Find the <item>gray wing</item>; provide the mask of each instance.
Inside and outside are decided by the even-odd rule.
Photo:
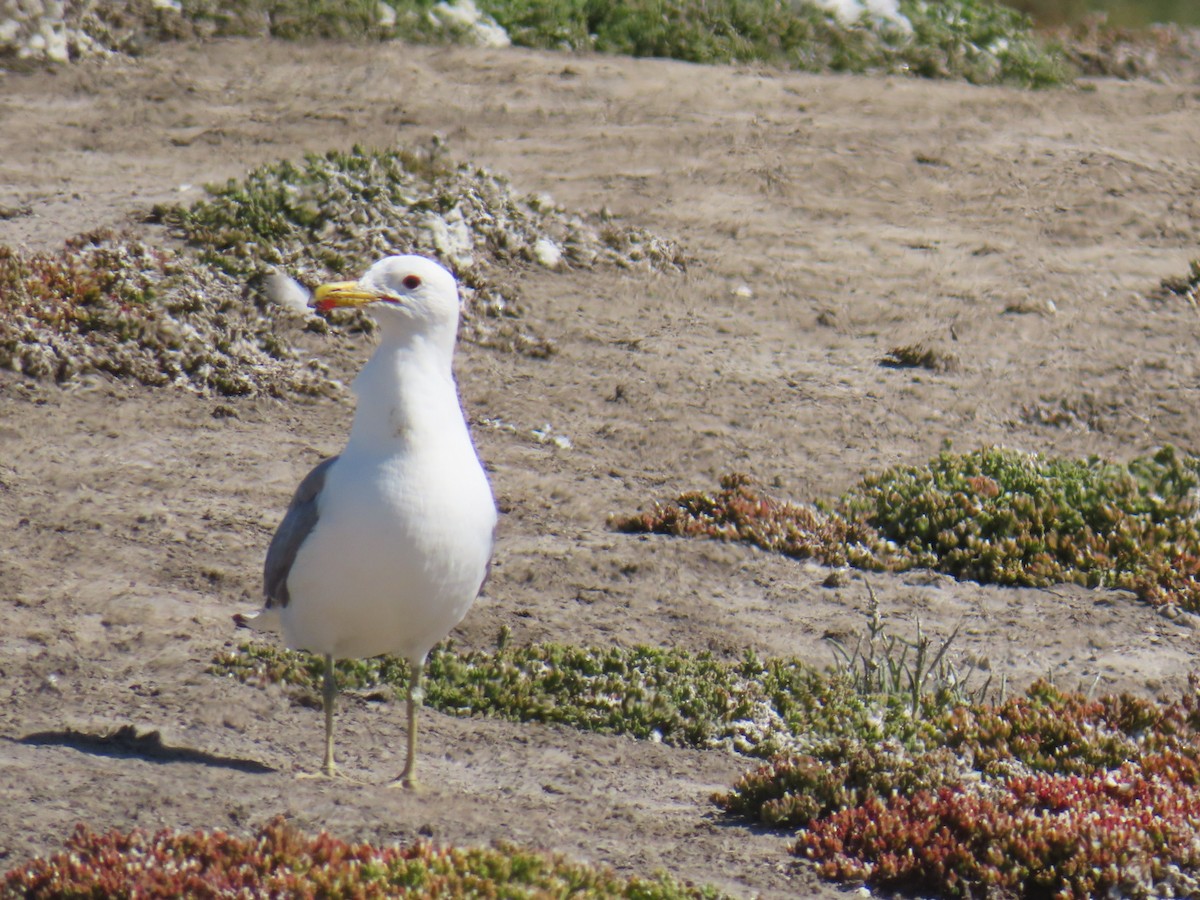
[[[318,498],[324,486],[328,469],[339,458],[335,456],[321,462],[306,475],[299,485],[290,503],[284,518],[276,531],[268,548],[264,568],[264,591],[267,608],[286,607],[290,599],[287,582],[290,571],[300,547],[316,525],[318,518]]]

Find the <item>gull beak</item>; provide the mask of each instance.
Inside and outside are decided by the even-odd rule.
[[[326,312],[336,308],[358,308],[385,298],[376,290],[366,287],[355,281],[322,284],[316,288],[313,297],[313,304],[319,311]]]

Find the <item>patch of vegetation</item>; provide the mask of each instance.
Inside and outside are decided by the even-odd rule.
[[[505,178],[472,165],[450,161],[440,144],[425,151],[363,149],[306,156],[302,163],[282,162],[260,166],[241,179],[208,188],[209,197],[190,206],[157,207],[154,214],[195,249],[204,263],[241,279],[275,266],[311,283],[358,274],[377,259],[400,251],[436,257],[458,275],[464,303],[461,335],[476,342],[541,356],[551,352],[549,343],[524,321],[515,286],[502,276],[518,266],[585,267],[600,265],[678,270],[685,264],[679,247],[641,230],[585,221],[541,197],[516,195]]]
[[[1021,421],[1033,425],[1081,431],[1105,431],[1109,417],[1119,409],[1115,401],[1102,399],[1091,393],[1075,397],[1041,397],[1038,401],[1022,405],[1020,412]]]
[[[725,746],[768,758],[713,800],[727,813],[796,834],[795,853],[814,862],[825,877],[875,888],[972,897],[999,886],[1014,896],[1088,897],[1111,890],[1127,896],[1185,895],[1200,888],[1194,821],[1200,813],[1200,680],[1171,702],[1116,695],[1094,699],[1038,681],[1024,695],[989,703],[940,671],[912,706],[910,684],[924,685],[923,671],[880,626],[868,631],[882,642],[871,658],[884,671],[909,673],[904,678],[860,681],[839,672],[823,675],[794,660],[719,662],[708,655],[646,648],[499,647],[494,653],[457,653],[450,647],[437,647],[429,662],[428,703],[451,713],[494,715],[521,721],[547,721],[698,747]],[[270,679],[298,685],[314,703],[322,662],[307,655],[245,645],[216,659],[212,671],[250,681]],[[356,688],[404,687],[404,663],[386,659],[339,663],[339,679]]]
[[[1011,779],[989,793],[956,786],[885,799],[878,797],[815,822],[799,835],[795,852],[817,863],[822,876],[837,880],[865,881],[876,889],[914,891],[952,897],[968,897],[992,890],[1019,897],[1091,898],[1101,896],[1193,896],[1200,886],[1195,874],[1200,864],[1195,842],[1195,818],[1200,812],[1200,792],[1192,780],[1195,768],[1181,779],[1170,761],[1150,760],[1124,765],[1116,772],[1079,777],[1040,774]]]
[[[925,77],[962,78],[975,84],[1004,83],[1036,88],[1058,85],[1069,81],[1074,74],[1057,45],[1046,44],[1033,34],[1029,19],[1006,6],[985,0],[946,3],[935,0],[908,0],[901,5],[913,26],[911,41],[903,56],[903,65],[915,74]]]
[[[559,723],[605,733],[624,733],[644,739],[654,735],[668,743],[693,746],[705,744],[734,713],[736,673],[711,657],[645,647],[596,649],[544,644],[522,648],[504,647],[494,652],[459,652],[442,644],[431,653],[426,666],[425,705],[456,715],[488,715],[511,720]],[[229,673],[244,681],[277,682],[299,686],[314,695],[320,688],[324,662],[320,657],[245,643],[233,654],[217,657],[214,671]],[[373,690],[383,687],[403,692],[408,680],[408,665],[398,657],[386,656],[368,660],[339,660],[336,664],[337,679],[344,688]]]
[[[1163,600],[1150,588],[1169,576],[1169,568],[1179,553],[1196,554],[1200,547],[1195,518],[1200,460],[1169,447],[1122,465],[1095,458],[1083,460],[1052,459],[994,447],[968,454],[942,453],[925,466],[897,467],[867,478],[838,502],[839,514],[867,522],[896,547],[894,565],[926,567],[983,583],[1036,586],[1069,581],[1090,586],[1110,585],[1136,589],[1149,600]],[[1182,606],[1196,607],[1197,596],[1186,590],[1179,599]]]
[[[378,848],[366,843],[350,844],[322,832],[314,838],[303,834],[276,817],[251,838],[235,837],[220,831],[175,832],[167,829],[150,836],[144,831],[97,833],[80,824],[62,853],[14,868],[4,875],[0,896],[18,898],[107,897],[262,896],[308,898],[385,898],[411,893],[426,897],[481,896],[523,898],[577,895],[648,900],[721,897],[715,889],[684,886],[663,875],[653,879],[621,877],[609,870],[572,862],[561,856],[528,851],[509,844],[477,849],[436,848],[424,841],[407,847]]]
[[[1160,296],[1177,296],[1194,305],[1200,305],[1200,258],[1191,262],[1188,274],[1184,277],[1163,279],[1160,290]]]
[[[981,83],[1005,82],[1037,87],[1062,82],[1069,74],[1056,52],[1040,46],[1024,16],[989,0],[951,0],[942,3],[907,0],[899,5],[903,18],[896,21],[864,15],[855,23],[846,22],[815,3],[781,4],[764,0],[727,0],[718,4],[696,0],[649,0],[620,4],[577,3],[533,4],[492,0],[480,5],[508,30],[515,43],[544,47],[566,46],[636,56],[665,57],[703,63],[759,61],[807,71],[910,72],[921,76],[959,78]]]
[[[964,781],[969,771],[959,756],[944,747],[913,754],[895,741],[868,744],[857,741],[841,741],[824,746],[819,755],[780,754],[740,778],[730,792],[718,794],[712,799],[725,811],[775,828],[793,830],[840,811],[857,807],[872,799],[935,789],[944,784],[958,785]]]
[[[1155,702],[1125,695],[1095,699],[1038,681],[1021,697],[990,699],[989,683],[973,690],[946,657],[951,637],[938,644],[920,631],[910,640],[886,631],[873,601],[866,634],[855,645],[835,643],[839,682],[882,709],[903,709],[913,727],[905,729],[893,717],[871,738],[866,729],[811,729],[803,748],[787,747],[713,799],[728,813],[798,834],[794,852],[814,862],[825,877],[878,889],[956,897],[1001,893],[1017,897],[1182,896],[1200,891],[1195,822],[1200,809],[1200,679],[1175,701]],[[1200,460],[1169,447],[1122,465],[1097,459],[1061,460],[993,448],[967,454],[943,453],[924,466],[898,467],[870,476],[827,508],[792,505],[767,496],[745,476],[728,476],[716,496],[693,493],[614,524],[627,530],[749,541],[769,550],[895,571],[920,566],[991,583],[1035,585],[1064,581],[1125,586],[1152,603],[1197,609],[1200,558],[1197,512]],[[853,556],[838,541],[853,533]],[[795,531],[803,540],[779,538]]]
[[[618,733],[680,746],[707,748],[725,747],[760,757],[835,739],[920,741],[924,720],[947,703],[946,695],[925,697],[915,716],[905,696],[868,696],[858,693],[846,678],[827,675],[796,659],[759,659],[751,654],[737,662],[722,662],[705,653],[646,647],[575,647],[556,644],[540,644],[523,647],[502,646],[491,652],[461,652],[442,644],[431,653],[426,668],[426,705],[450,714],[491,716],[515,721],[557,723],[603,733]],[[261,645],[245,644],[216,658],[209,671],[251,683],[276,682],[300,687],[299,702],[314,703],[324,665],[320,658]],[[408,676],[405,662],[391,656],[374,659],[337,661],[338,683],[349,689],[404,691]]]
[[[955,355],[919,344],[898,346],[891,349],[880,359],[880,365],[891,368],[922,368],[936,372],[948,372],[957,369],[959,362]]]
[[[778,3],[773,0],[640,0],[621,4],[568,0],[534,4],[523,0],[479,0],[478,10],[461,3],[452,12],[430,0],[396,0],[385,7],[371,0],[253,0],[241,4],[214,0],[183,0],[175,5],[142,0],[92,4],[69,0],[62,21],[30,16],[0,47],[0,55],[48,58],[59,62],[99,52],[136,52],[145,42],[189,36],[267,34],[284,39],[389,39],[511,42],[525,46],[671,58],[701,63],[761,62],[809,71],[901,72],[987,83],[1002,82],[1036,87],[1063,83],[1071,74],[1059,50],[1037,39],[1026,16],[992,0],[902,0],[896,19],[864,13],[855,21],[844,20],[817,3]]]
[[[907,702],[911,718],[923,726],[909,732],[892,728],[880,741],[855,731],[810,730],[810,749],[803,754],[784,752],[742,778],[731,792],[713,798],[725,809],[775,827],[795,827],[873,798],[1008,775],[1036,771],[1077,775],[1115,768],[1141,753],[1188,752],[1200,726],[1200,699],[1194,691],[1173,704],[1163,706],[1124,694],[1092,700],[1079,693],[1064,693],[1045,681],[1036,682],[1023,697],[1006,698],[1004,688],[991,692],[989,683],[973,688],[945,655],[957,632],[937,645],[917,628],[916,640],[902,638],[885,627],[872,591],[867,632],[853,654],[838,646],[839,665],[833,677],[863,698]]]
[[[1149,78],[1178,82],[1194,81],[1198,73],[1197,51],[1200,47],[1200,36],[1195,29],[1187,30],[1175,26],[1123,27],[1112,24],[1105,16],[1091,16],[1074,25],[1064,26],[1049,32],[1048,36],[1062,46],[1065,57],[1082,75],[1128,79]]]
[[[798,833],[795,852],[815,862],[826,877],[887,889],[970,897],[998,888],[1017,896],[1089,897],[1111,891],[1136,897],[1197,890],[1193,817],[1200,808],[1200,684],[1173,703],[1159,704],[1123,695],[1094,700],[1039,682],[1023,697],[984,703],[987,687],[972,692],[945,663],[945,648],[921,636],[906,641],[884,631],[876,609],[867,634],[852,650],[840,645],[841,682],[882,709],[904,709],[914,727],[904,729],[894,717],[873,737],[864,729],[811,728],[805,750],[786,749],[714,799],[727,812]],[[855,526],[855,546],[870,567],[907,568],[918,564],[981,580],[1028,584],[1069,579],[1127,584],[1153,602],[1194,603],[1197,566],[1179,560],[1196,541],[1194,515],[1200,461],[1167,448],[1123,466],[1095,460],[1055,460],[995,449],[965,455],[945,453],[926,466],[896,468],[865,480],[825,513],[767,498],[744,477],[726,478],[717,497],[694,493],[617,524],[630,529],[751,541],[767,549],[837,560],[839,537]],[[816,516],[829,540],[780,540],[791,528],[809,536]]]
[[[698,748],[722,747],[761,757],[808,747],[894,741],[914,749],[936,739],[929,728],[950,710],[983,702],[992,693],[989,682],[971,687],[971,670],[964,673],[946,657],[957,632],[937,644],[917,627],[915,640],[906,639],[886,626],[870,585],[867,633],[852,652],[837,644],[838,665],[825,673],[795,658],[760,660],[752,651],[736,662],[718,660],[710,654],[639,646],[584,647],[547,643],[515,647],[509,644],[507,628],[501,630],[495,651],[457,651],[450,642],[435,647],[426,663],[425,704],[453,715],[486,715],[514,721],[545,722]],[[211,674],[233,677],[245,683],[279,683],[300,688],[294,699],[306,705],[316,704],[325,668],[322,657],[244,642],[235,651],[219,654],[208,669]],[[407,663],[392,655],[366,660],[338,660],[335,670],[342,689],[376,692],[383,688],[404,696],[409,675]]]
[[[1189,0],[1004,0],[1006,4],[1024,12],[1041,24],[1060,24],[1100,19],[1107,19],[1126,27],[1167,22],[1200,25],[1200,10]]]
[[[1179,896],[1195,892],[1200,855],[1195,848],[1195,817],[1200,808],[1200,705],[1195,683],[1174,703],[1156,703],[1123,695],[1093,700],[1038,682],[1025,696],[994,705],[977,703],[948,707],[932,718],[920,751],[894,742],[880,745],[834,744],[808,755],[780,755],[743,777],[730,792],[713,798],[728,812],[798,833],[794,852],[815,862],[823,876],[840,881],[866,881],[872,888],[973,897],[998,888],[1014,896],[1092,897],[1112,892],[1125,896]]]
[[[1197,519],[1200,459],[1167,447],[1123,465],[1097,459],[1061,460],[992,447],[967,454],[944,452],[926,465],[896,467],[869,477],[825,510],[792,504],[769,497],[742,475],[726,476],[719,494],[688,493],[639,515],[612,519],[615,528],[629,532],[673,534],[745,541],[766,549],[834,564],[897,571],[926,567],[965,580],[1004,585],[1041,586],[1064,582],[1129,589],[1150,603],[1200,611],[1200,530]]]
[[[939,743],[970,759],[977,770],[988,775],[1010,775],[1014,761],[1026,770],[1064,775],[1086,775],[1118,768],[1125,762],[1144,754],[1171,752],[1190,756],[1200,754],[1196,741],[1200,719],[1194,681],[1189,692],[1170,704],[1161,704],[1129,695],[1109,695],[1095,700],[1077,692],[1065,692],[1042,680],[1031,686],[1024,696],[1011,698],[999,704],[975,704],[945,710],[933,720]]]
[[[288,334],[299,324],[270,296],[269,281],[284,271],[311,284],[356,275],[383,255],[411,251],[440,259],[459,275],[464,304],[462,337],[480,344],[542,357],[553,349],[523,317],[519,298],[510,276],[514,268],[536,265],[552,268],[606,266],[677,271],[685,266],[680,248],[647,232],[606,221],[591,222],[536,196],[517,197],[504,178],[466,164],[451,163],[437,146],[429,152],[352,150],[259,167],[243,179],[210,189],[209,198],[190,206],[160,206],[153,215],[186,243],[180,251],[157,249],[123,235],[100,231],[71,240],[56,254],[31,254],[0,246],[0,364],[30,376],[66,381],[82,373],[99,372],[152,385],[176,385],[228,395],[332,392],[336,384],[318,361],[301,362]],[[337,312],[330,321],[359,331],[373,326],[364,314]],[[327,331],[326,323],[312,315],[303,326],[310,331]]]
[[[867,523],[824,511],[814,506],[793,503],[768,496],[748,475],[732,472],[720,478],[720,490],[716,492],[688,492],[668,503],[655,503],[649,511],[626,517],[612,517],[611,526],[626,533],[655,533],[686,537],[702,537],[751,543],[764,549],[800,559],[812,558],[826,565],[839,566],[851,565],[864,569],[883,568],[879,561],[884,551],[879,533]]]
[[[894,632],[885,625],[879,602],[870,584],[863,578],[869,597],[866,612],[867,620],[865,633],[858,636],[853,648],[838,638],[826,637],[835,654],[836,670],[858,694],[867,696],[882,695],[907,698],[911,714],[918,718],[926,706],[929,694],[935,694],[938,709],[950,704],[977,703],[985,701],[993,692],[990,674],[979,685],[971,684],[976,671],[974,664],[964,669],[949,659],[948,652],[958,635],[958,628],[938,643],[921,629],[920,620],[916,622],[914,638],[907,638]],[[1007,685],[1003,678],[995,691],[1002,699]]]
[[[796,833],[795,852],[816,863],[827,878],[948,896],[974,896],[997,884],[1017,896],[1090,896],[1113,887],[1124,895],[1149,896],[1168,887],[1184,894],[1199,887],[1191,837],[1200,796],[1200,681],[1173,702],[1154,702],[1124,695],[1093,699],[1038,681],[1024,695],[992,703],[966,697],[945,684],[924,692],[915,711],[906,691],[864,694],[843,674],[820,674],[794,660],[719,662],[704,654],[645,648],[579,648],[541,645],[462,654],[441,646],[431,655],[428,702],[452,713],[494,715],[521,721],[548,721],[699,747],[730,746],[768,759],[713,800],[730,814]],[[305,655],[246,645],[217,659],[212,671],[249,680],[270,679],[298,685],[314,703],[321,661]],[[339,680],[359,688],[403,687],[404,663],[386,659],[339,664]]]
[[[0,365],[33,377],[66,381],[81,373],[100,372],[153,385],[173,384],[228,395],[290,391],[313,393],[328,390],[327,372],[316,362],[301,363],[275,333],[270,318],[227,279],[193,266],[187,258],[108,232],[97,232],[71,240],[57,253],[31,254],[0,246]]]

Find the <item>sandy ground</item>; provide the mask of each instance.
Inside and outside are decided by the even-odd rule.
[[[0,78],[0,242],[41,249],[100,224],[138,229],[152,202],[199,197],[196,187],[302,151],[446,138],[455,154],[509,174],[521,190],[547,192],[568,208],[599,209],[682,241],[694,261],[686,275],[649,277],[617,271],[522,274],[529,312],[560,352],[544,361],[462,346],[457,365],[462,393],[504,514],[489,588],[454,636],[461,646],[489,647],[504,624],[517,640],[669,644],[738,656],[744,649],[832,662],[822,637],[863,628],[864,586],[822,587],[827,571],[739,546],[614,534],[605,519],[743,470],[795,500],[834,496],[872,469],[993,443],[1054,454],[1134,455],[1166,442],[1200,449],[1197,309],[1148,299],[1162,277],[1183,275],[1200,242],[1200,86],[1097,81],[1084,89],[1037,93],[905,80],[815,76],[532,52],[228,43],[161,47],[145,57]],[[250,829],[278,812],[346,838],[484,843],[504,838],[643,874],[659,868],[744,895],[841,896],[786,855],[787,839],[720,818],[706,798],[753,765],[748,759],[545,727],[425,714],[424,791],[383,790],[402,762],[402,708],[349,697],[338,715],[342,762],[354,781],[297,780],[319,761],[320,715],[267,691],[204,674],[213,655],[236,642],[229,616],[257,606],[262,554],[298,477],[341,445],[352,413],[350,400],[218,400],[91,379],[63,388],[0,375],[0,768],[0,860],[7,867],[59,847],[74,825]],[[873,579],[893,627],[944,635],[963,622],[958,651],[984,658],[1016,686],[1048,674],[1064,685],[1153,693],[1181,687],[1200,643],[1190,617],[1171,621],[1115,591],[997,589],[920,573]],[[881,368],[877,360],[892,346],[920,341],[959,362],[946,373]],[[365,339],[313,344],[347,381],[371,350]],[[167,751],[85,741],[127,725],[160,733]],[[539,443],[529,432],[548,423],[572,448]]]

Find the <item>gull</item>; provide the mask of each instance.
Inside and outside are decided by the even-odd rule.
[[[457,282],[443,266],[419,256],[389,256],[372,265],[358,281],[321,285],[313,295],[317,309],[362,308],[380,324],[380,344],[352,384],[358,403],[344,451],[320,463],[301,481],[268,549],[264,568],[265,605],[259,614],[234,616],[238,626],[281,632],[287,646],[324,655],[323,706],[325,721],[324,775],[335,775],[333,728],[336,659],[398,654],[411,665],[407,699],[407,747],[405,767],[393,785],[414,786],[418,708],[423,698],[423,669],[429,650],[463,619],[481,588],[491,557],[497,514],[492,492],[468,431],[452,372],[459,308]]]

